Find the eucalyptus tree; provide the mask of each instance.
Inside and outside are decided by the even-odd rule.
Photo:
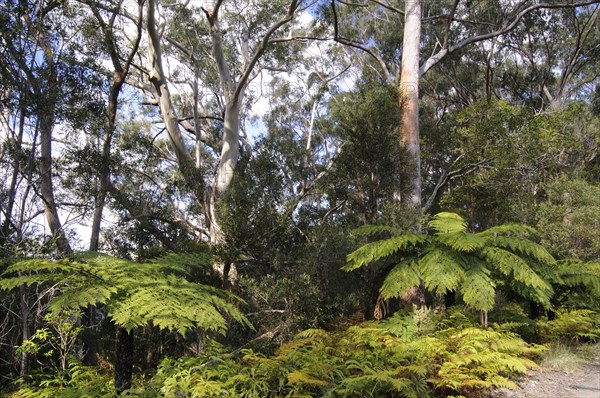
[[[211,239],[214,243],[221,238],[215,212],[215,202],[230,186],[240,153],[241,116],[250,83],[259,77],[264,69],[280,69],[284,67],[285,43],[298,22],[297,15],[310,5],[309,1],[297,0],[277,2],[237,2],[219,1],[203,3],[203,7],[187,9],[181,4],[169,7],[174,12],[167,14],[168,8],[154,0],[147,1],[147,23],[149,58],[149,76],[170,139],[181,171],[188,184],[195,192],[196,200],[205,205]],[[193,77],[202,83],[193,82],[195,93],[199,85],[216,96],[221,114],[212,117],[219,120],[222,127],[222,137],[217,148],[217,166],[209,188],[207,176],[199,174],[199,162],[194,162],[185,141],[169,87],[173,79],[169,79],[163,65],[163,51],[161,47],[161,40],[168,42],[178,51],[182,63],[191,69]],[[182,118],[196,122],[186,127],[196,135],[197,146],[202,139],[200,119],[213,116],[199,113],[199,96],[195,95],[191,116]],[[177,15],[186,15],[184,27],[190,31],[186,37],[175,30],[183,28],[174,24],[167,25],[166,20]]]
[[[390,84],[397,85],[400,92],[399,108],[401,115],[401,142],[408,152],[412,154],[411,167],[413,177],[411,186],[405,188],[401,199],[419,211],[422,205],[421,190],[421,170],[419,112],[419,84],[425,74],[448,57],[473,44],[504,36],[518,27],[523,18],[539,10],[576,9],[580,12],[593,14],[600,3],[595,0],[572,2],[532,2],[525,0],[515,2],[485,1],[468,1],[424,2],[420,0],[407,0],[403,2],[394,2],[370,0],[351,3],[331,0],[329,15],[333,24],[334,40],[356,50],[373,60],[372,64]],[[589,35],[586,29],[581,37]]]
[[[89,40],[92,48],[102,50],[109,57],[112,68],[112,79],[108,90],[103,136],[99,148],[101,160],[98,166],[94,210],[92,220],[89,249],[96,252],[99,248],[101,224],[107,195],[111,187],[111,178],[110,161],[112,142],[117,126],[117,117],[119,97],[127,78],[142,37],[142,5],[138,6],[137,18],[131,27],[134,32],[134,36],[130,38],[118,28],[124,28],[120,15],[123,5],[121,1],[104,3],[100,1],[83,1],[87,6],[93,18],[88,24],[97,24],[99,30],[88,29]],[[128,11],[134,12],[129,6]]]
[[[2,31],[4,52],[3,63],[7,71],[13,68],[15,82],[18,88],[14,93],[25,106],[20,109],[27,112],[27,117],[32,116],[33,124],[36,131],[40,150],[39,174],[39,189],[37,193],[43,205],[47,221],[59,251],[64,255],[72,251],[70,244],[66,238],[57,208],[52,177],[52,131],[57,120],[60,104],[60,93],[65,74],[61,67],[59,57],[66,55],[60,52],[60,40],[65,32],[60,29],[60,3],[41,1],[24,2],[8,2],[2,8],[3,19],[6,24]],[[18,14],[22,18],[15,18]]]

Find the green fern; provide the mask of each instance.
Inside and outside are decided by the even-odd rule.
[[[168,255],[163,262],[160,258],[147,263],[138,263],[96,253],[83,253],[75,255],[75,260],[66,260],[54,261],[42,259],[26,260],[10,265],[0,278],[0,289],[12,289],[21,285],[49,283],[57,284],[61,292],[49,302],[49,310],[53,312],[76,309],[90,305],[106,304],[108,311],[108,316],[117,324],[129,330],[150,323],[162,329],[174,330],[183,335],[188,330],[195,328],[224,332],[227,326],[225,314],[244,325],[251,326],[234,303],[240,303],[241,299],[227,292],[205,285],[190,282],[180,275],[186,274],[190,263],[206,262],[207,257],[196,260],[189,256]]]
[[[414,286],[419,285],[420,277],[417,264],[414,257],[410,257],[407,259],[400,262],[389,272],[382,285],[380,291],[382,296],[386,299],[393,297],[396,297],[410,290]]]
[[[464,260],[460,252],[451,251],[439,246],[426,250],[419,261],[419,267],[420,273],[425,283],[425,287],[433,292],[442,294],[457,289],[465,277]]]
[[[402,251],[413,250],[418,246],[426,242],[428,238],[427,236],[411,233],[403,233],[402,235],[366,244],[347,256],[347,265],[342,268],[346,271],[351,271],[384,258],[391,256]]]
[[[442,212],[435,215],[429,222],[429,226],[435,230],[437,234],[444,234],[462,232],[466,232],[467,226],[463,218],[457,214],[449,212]]]
[[[397,229],[380,226],[364,226],[359,229],[357,236],[368,236],[384,233],[392,236],[378,241],[367,243],[347,256],[347,263],[343,270],[350,271],[386,259],[398,261],[385,278],[380,290],[384,298],[400,296],[423,280],[426,288],[437,295],[453,291],[461,292],[465,304],[474,309],[487,312],[494,307],[496,287],[500,281],[506,286],[511,286],[515,292],[548,308],[554,291],[550,282],[558,277],[553,270],[555,261],[545,248],[530,239],[536,231],[528,226],[511,224],[494,227],[479,233],[469,233],[464,219],[455,213],[438,213],[428,223],[432,234],[419,234],[404,232]]]

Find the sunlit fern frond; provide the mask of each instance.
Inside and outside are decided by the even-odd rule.
[[[403,251],[411,250],[427,241],[427,236],[411,233],[406,233],[402,235],[369,243],[363,246],[351,253],[347,256],[347,265],[341,268],[346,271],[350,271],[372,263],[384,258],[388,257]]]
[[[445,212],[441,212],[432,217],[432,218],[429,222],[429,226],[436,231],[436,234],[443,234],[455,232],[465,232],[467,227],[466,223],[462,217],[455,213]]]

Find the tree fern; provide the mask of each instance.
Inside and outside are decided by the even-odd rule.
[[[436,234],[445,234],[459,232],[466,232],[467,226],[463,218],[457,214],[449,212],[442,212],[437,214],[429,221],[429,225],[432,229],[436,231]]]
[[[386,259],[398,261],[385,278],[380,290],[384,298],[399,296],[418,284],[421,277],[427,289],[434,293],[441,294],[451,291],[460,291],[464,301],[469,307],[486,312],[493,308],[497,283],[495,279],[501,279],[515,292],[548,308],[553,291],[550,279],[559,277],[553,275],[554,260],[545,248],[530,239],[536,232],[532,227],[510,224],[494,227],[479,233],[469,233],[463,218],[456,214],[447,212],[435,215],[428,223],[430,234],[415,234],[381,226],[364,226],[359,229],[357,236],[370,236],[384,233],[391,236],[364,245],[348,255],[344,270],[349,271]]]
[[[495,301],[495,290],[496,284],[490,276],[490,272],[483,262],[477,261],[473,261],[471,266],[465,273],[465,277],[461,286],[461,290],[464,302],[472,308],[487,312],[493,308]]]
[[[187,268],[194,259],[186,255],[178,259],[176,255],[169,255],[164,261],[157,259],[147,263],[138,263],[100,254],[82,253],[75,256],[75,260],[64,260],[56,261],[37,259],[22,261],[9,266],[0,279],[0,288],[11,289],[24,284],[53,283],[60,287],[60,293],[49,302],[49,310],[55,312],[67,309],[77,309],[89,305],[106,304],[109,316],[116,324],[129,330],[150,323],[162,329],[174,330],[183,335],[188,329],[197,328],[224,332],[227,326],[225,314],[242,324],[251,325],[233,303],[240,303],[241,299],[229,293],[206,285],[190,282],[180,275],[187,273]],[[199,262],[206,262],[205,257]]]

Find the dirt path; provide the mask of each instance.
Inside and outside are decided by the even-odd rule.
[[[497,398],[600,398],[600,353],[599,351],[594,359],[583,363],[575,372],[571,373],[547,369],[541,369],[530,372],[527,377],[517,384],[523,389],[519,391],[512,391],[503,389],[499,391],[493,396]]]

